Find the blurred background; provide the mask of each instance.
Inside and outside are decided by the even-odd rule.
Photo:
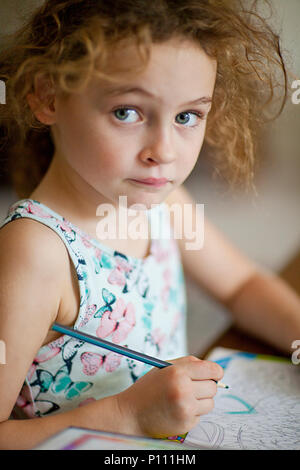
[[[201,156],[194,171],[185,184],[198,203],[205,204],[205,214],[225,236],[250,257],[266,269],[278,272],[300,251],[300,219],[299,214],[300,190],[300,105],[294,105],[290,99],[283,113],[276,121],[269,125],[264,134],[264,142],[259,157],[260,164],[255,179],[257,193],[232,192],[225,181],[212,178],[213,168],[208,159],[204,159],[205,151]],[[218,304],[189,280],[187,280],[189,353],[200,354],[224,331],[230,326],[230,317],[222,306]],[[290,70],[295,75],[295,79],[300,79],[300,0],[271,0],[275,15],[270,22],[280,34],[284,57]],[[35,7],[41,4],[41,0],[0,0],[0,49],[3,44],[2,35],[13,32],[22,23]],[[5,217],[8,207],[18,199],[2,169],[0,174],[0,223]]]

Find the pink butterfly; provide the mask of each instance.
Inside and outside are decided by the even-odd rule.
[[[122,359],[122,356],[113,352],[111,352],[106,356],[104,361],[104,365],[106,372],[112,372],[118,368],[120,364]]]
[[[116,326],[116,320],[110,318],[111,312],[108,310],[103,313],[100,323],[100,325],[96,331],[96,335],[101,338],[104,338],[110,335],[114,330]]]
[[[40,363],[45,362],[56,356],[56,355],[60,353],[61,349],[57,343],[53,342],[48,345],[48,349],[46,352],[39,355],[34,358],[27,375],[28,380],[32,380],[31,379],[37,367]],[[59,338],[59,340],[64,340],[61,338]]]
[[[56,411],[60,408],[57,404],[47,400],[42,400],[36,399],[40,391],[40,387],[31,387],[31,391],[27,385],[23,385],[21,392],[17,399],[15,406],[20,408],[25,415],[30,418],[35,418],[38,414],[38,416],[45,415],[54,411]]]
[[[125,339],[135,324],[135,310],[133,305],[130,301],[125,307],[124,299],[120,298],[116,301],[114,309],[113,308],[112,312],[108,311],[104,312],[100,322],[100,325],[96,331],[97,337],[104,338],[108,336],[113,333],[112,340],[113,342],[118,343]]]
[[[103,357],[102,355],[90,352],[84,352],[80,357],[81,361],[83,365],[83,370],[84,374],[91,376],[91,375],[95,375],[103,363]]]
[[[120,256],[115,256],[116,267],[115,268],[111,273],[109,277],[108,276],[108,281],[112,284],[121,285],[119,286],[124,286],[126,282],[126,278],[125,273],[130,273],[133,269],[129,262],[127,260]]]
[[[121,271],[128,272],[130,272],[132,269],[132,267],[128,261],[124,258],[120,256],[115,256],[115,260],[117,268]]]
[[[126,279],[124,273],[122,272],[117,268],[112,271],[107,280],[111,284],[122,286],[124,286],[126,282]]]
[[[86,308],[85,312],[84,317],[81,322],[80,321],[79,328],[80,328],[88,323],[89,320],[91,319],[95,312],[97,308],[97,305],[95,304],[90,304],[92,305],[87,305]]]
[[[21,392],[17,399],[16,404],[16,406],[22,409],[22,410],[28,417],[33,418],[35,417],[35,412],[29,387],[25,384],[22,388]]]
[[[119,366],[121,362],[122,356],[113,352],[108,353],[107,355],[103,356],[99,354],[90,352],[86,352],[81,355],[80,359],[83,365],[83,372],[87,375],[95,375],[103,364],[106,372],[112,372]]]

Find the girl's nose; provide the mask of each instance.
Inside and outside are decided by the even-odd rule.
[[[140,153],[140,159],[145,163],[154,165],[157,164],[167,164],[173,162],[175,159],[175,152],[174,143],[171,136],[172,130],[159,130],[151,134],[150,138],[148,137],[147,141]]]

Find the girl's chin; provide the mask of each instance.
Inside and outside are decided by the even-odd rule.
[[[152,208],[154,206],[163,203],[167,196],[161,193],[160,195],[156,194],[150,194],[133,197],[128,196],[127,199],[127,208],[129,208],[133,206],[140,206],[138,207],[133,207],[133,209],[140,210],[148,210]]]
[[[115,204],[121,207],[127,208],[128,209],[132,206],[140,206],[132,209],[139,210],[148,210],[152,208],[151,206],[160,204],[164,202],[170,192],[163,190],[154,192],[140,191],[130,191],[126,190],[128,191],[121,192],[116,196],[115,200]]]

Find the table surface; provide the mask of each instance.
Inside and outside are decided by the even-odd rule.
[[[283,356],[282,352],[255,338],[249,336],[238,330],[236,327],[232,326],[219,338],[210,346],[208,350],[201,354],[201,357],[205,357],[208,354],[216,347],[221,347],[233,349],[255,353],[279,356]],[[300,251],[287,265],[279,274],[281,278],[285,280],[294,290],[300,294]]]

